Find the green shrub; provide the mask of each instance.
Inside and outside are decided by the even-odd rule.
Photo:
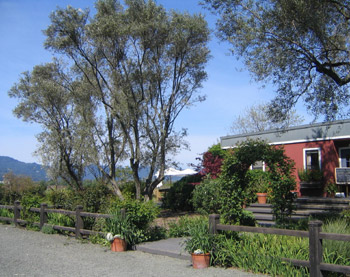
[[[95,213],[101,212],[102,213],[107,211],[109,200],[113,195],[111,191],[108,187],[107,185],[101,183],[94,181],[96,182],[92,182],[87,186],[85,186],[83,192],[82,192],[78,194],[80,205],[82,205],[84,210],[85,211]]]
[[[126,211],[126,214],[131,225],[135,226],[134,237],[134,242],[138,243],[149,240],[153,236],[151,233],[150,225],[159,213],[159,208],[154,202],[150,201],[146,202],[129,198],[127,198],[123,201],[116,199],[112,205],[110,211],[107,213],[114,214],[120,213],[120,211],[123,207]]]
[[[167,193],[162,202],[162,207],[170,209],[176,211],[193,211],[193,206],[191,201],[192,197],[192,193],[195,187],[192,183],[198,183],[201,181],[201,177],[198,175],[189,175],[191,176],[186,176],[181,179],[173,184],[170,189]]]
[[[198,212],[205,214],[218,213],[220,208],[220,200],[219,179],[211,179],[205,178],[200,184],[196,186],[193,192],[192,202],[194,209]]]
[[[30,208],[40,208],[42,201],[43,203],[43,198],[39,197],[41,196],[35,195],[26,194],[22,197],[21,202],[22,209],[21,212],[21,217],[22,219],[27,220],[29,226],[33,224],[32,223],[41,221],[40,220],[40,215],[38,212],[34,212],[30,211]]]
[[[109,246],[110,244],[110,242],[100,235],[90,235],[89,237],[89,241],[94,244],[98,244],[104,246]]]
[[[159,207],[155,203],[151,201],[146,202],[129,198],[127,198],[123,201],[118,199],[112,204],[110,212],[115,213],[123,208],[125,209],[128,216],[133,224],[139,229],[146,230],[149,226],[152,221],[157,217],[160,211]]]
[[[45,193],[45,199],[48,205],[56,208],[61,207],[67,209],[68,207],[71,208],[72,206],[73,205],[67,205],[67,200],[69,196],[69,192],[68,189],[55,189],[49,188]]]
[[[145,235],[147,237],[147,241],[155,241],[165,239],[167,238],[167,231],[164,227],[156,226],[151,226],[146,230]]]
[[[14,218],[14,214],[12,210],[4,209],[0,209],[0,217]]]
[[[190,253],[194,253],[196,250],[200,250],[204,253],[212,253],[214,246],[214,239],[215,239],[214,235],[213,235],[209,233],[209,229],[208,222],[205,220],[200,220],[202,221],[198,221],[198,223],[193,225],[188,228],[189,236],[190,237],[186,239],[183,244],[185,245],[185,250]]]
[[[317,169],[310,169],[306,170],[298,170],[298,176],[300,180],[300,181],[307,182],[317,182],[322,181],[323,177],[323,173],[321,170]]]
[[[113,236],[118,235],[120,235],[122,239],[126,241],[129,246],[132,246],[144,240],[143,235],[137,228],[128,215],[123,216],[120,212],[115,212],[112,217],[106,219],[105,231],[112,234]]]
[[[180,217],[178,221],[169,223],[169,227],[168,234],[169,237],[181,237],[190,236],[190,230],[194,228],[198,225],[204,224],[208,225],[208,217],[206,216],[198,216],[194,217],[185,216],[181,217]]]
[[[281,257],[297,259],[308,259],[308,240],[300,238],[260,234],[240,233],[240,235],[231,237],[225,234],[217,235],[215,244],[216,246],[214,253],[213,262],[216,265],[227,267],[237,267],[251,272],[268,274],[274,276],[309,276],[308,270],[304,268],[295,267],[286,262],[282,261]]]
[[[247,226],[255,226],[256,224],[256,220],[252,212],[246,210],[242,210],[242,215],[240,221],[240,225]]]
[[[49,225],[45,225],[41,228],[41,232],[45,234],[53,234],[57,233],[53,228],[53,227]]]
[[[247,173],[248,188],[253,194],[258,193],[267,193],[269,189],[271,181],[270,173],[266,171],[258,170],[248,170]]]
[[[333,240],[323,240],[324,254],[324,261],[328,263],[332,263],[344,265],[350,265],[350,242],[339,241]],[[322,231],[328,233],[346,234],[350,234],[350,226],[346,219],[337,219],[335,220],[331,220],[325,223],[322,228]]]
[[[48,224],[57,225],[61,226],[74,227],[75,225],[75,220],[68,215],[66,215],[58,213],[48,213]]]
[[[81,201],[82,196],[80,194],[68,187],[67,188],[57,189],[53,189],[51,188],[46,191],[45,195],[45,199],[48,205],[53,206],[56,208],[60,207],[60,208],[68,210],[75,210],[77,206],[82,204]]]

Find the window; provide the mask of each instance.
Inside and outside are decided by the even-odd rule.
[[[252,165],[251,166],[251,170],[261,170],[265,171],[265,163],[262,161],[258,161]]]
[[[342,148],[340,148],[339,153],[340,163],[340,167],[342,168],[346,168],[350,167],[350,148],[346,147]]]
[[[320,149],[318,148],[313,148],[311,149],[304,149],[304,169],[309,170],[317,170],[321,169],[321,160]]]

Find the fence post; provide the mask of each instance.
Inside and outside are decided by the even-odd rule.
[[[322,261],[322,241],[319,237],[319,233],[321,232],[322,226],[322,221],[310,221],[309,224],[309,249],[310,271],[310,276],[313,277],[318,277],[322,276],[322,273],[320,269],[320,264]]]
[[[209,216],[209,233],[212,234],[216,234],[217,232],[217,224],[219,224],[220,220],[220,215],[216,214],[212,214],[210,215]]]
[[[76,207],[76,215],[75,230],[75,234],[76,238],[81,238],[81,235],[80,230],[84,228],[83,220],[82,219],[81,215],[80,215],[83,209],[83,206],[80,206],[80,205]]]
[[[14,210],[13,208],[14,214],[14,222],[15,226],[18,226],[18,219],[20,219],[20,211],[19,207],[20,205],[20,201],[16,200],[14,203]]]
[[[48,218],[46,210],[48,206],[46,203],[42,203],[40,207],[40,231],[46,222],[47,224]]]
[[[124,219],[125,219],[126,215],[126,209],[125,208],[121,208],[120,212],[121,214],[121,218]]]

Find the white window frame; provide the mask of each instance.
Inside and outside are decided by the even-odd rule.
[[[338,152],[339,158],[339,167],[342,168],[341,159],[341,150],[343,150],[350,149],[350,147],[340,147]]]
[[[306,152],[309,151],[313,151],[317,150],[318,151],[319,163],[319,169],[321,170],[322,161],[321,152],[321,148],[304,148],[303,151],[303,167],[305,171],[307,167],[306,166]]]
[[[265,171],[266,171],[265,162],[266,161],[262,161],[262,170]],[[253,167],[253,165],[251,165],[250,168],[250,170],[254,170]]]

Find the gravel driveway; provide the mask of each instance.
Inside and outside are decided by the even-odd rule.
[[[49,235],[38,232],[26,230],[9,225],[0,224],[0,276],[144,276],[195,276],[258,276],[231,269],[215,268],[211,268],[199,270],[193,269],[189,261],[145,253],[138,251],[130,251],[119,253],[112,252],[106,247],[96,245],[60,235]]]

